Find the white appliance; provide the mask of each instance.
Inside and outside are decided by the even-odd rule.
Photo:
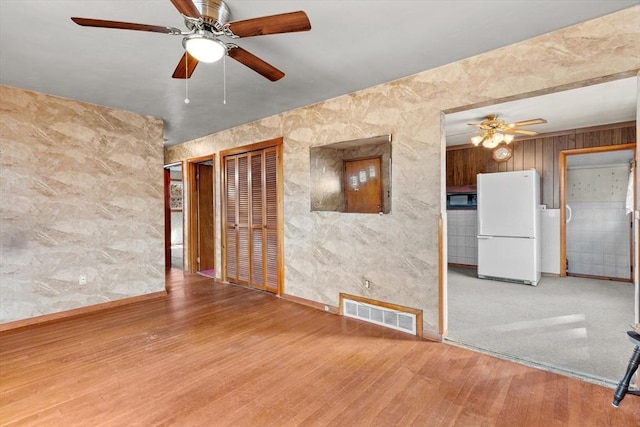
[[[542,247],[543,249],[541,259],[541,269],[542,273],[560,275],[560,209],[543,209],[541,212],[541,221]]]
[[[477,205],[478,221],[478,277],[516,282],[537,286],[541,273],[540,177],[536,171],[532,170],[484,174],[477,174],[477,183],[478,201]]]

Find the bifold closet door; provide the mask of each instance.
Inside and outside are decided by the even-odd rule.
[[[249,284],[249,261],[248,257],[249,239],[248,227],[249,223],[248,165],[248,154],[225,157],[226,222],[225,226],[226,232],[226,272],[227,280],[234,283],[245,285]]]
[[[262,289],[277,292],[277,201],[277,152],[275,147],[251,153],[251,286]]]
[[[273,147],[247,153],[225,157],[226,237],[226,276],[228,281],[274,292],[278,291],[278,236],[277,232],[278,218],[277,193],[277,148]]]

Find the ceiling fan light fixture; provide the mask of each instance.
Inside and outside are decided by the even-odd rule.
[[[208,35],[204,33],[197,33],[188,36],[183,39],[183,45],[189,54],[201,62],[210,63],[218,61],[226,54],[227,50],[226,45],[211,35]]]
[[[469,123],[469,125],[475,126],[480,128],[480,133],[470,138],[470,142],[475,146],[482,146],[489,149],[494,148],[502,143],[509,144],[514,140],[515,134],[536,135],[538,132],[526,130],[520,130],[519,127],[547,123],[545,119],[540,118],[521,121],[513,123],[508,123],[501,119],[500,120],[496,114],[487,115],[486,119],[479,123]]]

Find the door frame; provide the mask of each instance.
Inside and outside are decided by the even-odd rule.
[[[567,169],[567,156],[583,154],[594,154],[615,151],[631,150],[633,153],[633,161],[635,165],[636,159],[636,143],[630,143],[628,144],[623,144],[576,149],[562,150],[559,154],[559,178],[560,190],[559,194],[560,198],[560,257],[559,261],[560,265],[560,277],[566,277],[566,199]],[[637,271],[638,266],[635,261],[638,250],[632,239],[632,254],[631,259],[633,271]],[[637,176],[635,167],[634,168],[634,213],[636,208],[635,199],[635,193],[637,190],[635,186]],[[636,288],[638,286],[637,281],[634,280]]]
[[[185,263],[184,270],[190,273],[195,273],[198,271],[197,262],[197,249],[198,229],[197,217],[198,207],[197,191],[196,164],[211,161],[213,169],[213,194],[214,205],[212,209],[215,225],[215,217],[216,213],[215,204],[215,182],[216,178],[215,161],[215,153],[210,155],[191,158],[186,159],[186,166],[183,170],[183,178],[185,185],[183,208],[184,210],[184,228],[185,232],[184,251],[185,251],[184,258]],[[213,235],[214,249],[216,240],[216,230],[214,225]],[[216,269],[216,257],[214,252],[214,269]]]
[[[226,260],[226,194],[225,184],[226,182],[225,161],[226,157],[260,150],[273,147],[277,148],[277,164],[276,168],[277,178],[277,261],[277,290],[276,295],[280,296],[284,294],[284,196],[283,152],[283,137],[279,137],[273,139],[220,151],[219,156],[220,180],[220,223],[221,237],[220,241],[221,247],[221,264],[220,268],[222,281],[227,281]]]

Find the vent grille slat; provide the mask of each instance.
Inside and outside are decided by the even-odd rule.
[[[398,327],[405,330],[413,330],[415,322],[410,316],[407,316],[403,314],[398,314]]]
[[[416,336],[417,332],[416,315],[412,313],[403,312],[384,307],[376,306],[357,301],[346,299],[343,299],[343,315],[397,330],[410,333]]]
[[[356,304],[351,301],[345,301],[344,304],[344,308],[345,314],[347,314],[353,317],[357,316],[357,304]]]

